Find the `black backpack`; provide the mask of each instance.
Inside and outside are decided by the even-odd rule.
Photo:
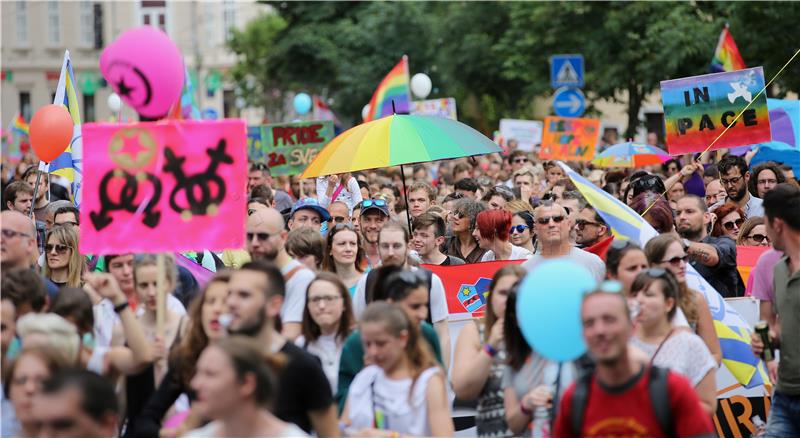
[[[648,375],[648,389],[652,406],[656,416],[658,424],[667,437],[672,437],[676,436],[673,425],[669,402],[668,383],[669,369],[651,366]],[[592,380],[594,373],[584,373],[578,379],[571,399],[570,420],[572,432],[572,436],[579,437],[582,429],[584,417],[590,394]]]

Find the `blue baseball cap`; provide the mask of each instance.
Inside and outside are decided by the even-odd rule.
[[[291,212],[290,217],[293,217],[295,213],[299,210],[306,209],[312,210],[316,212],[320,215],[321,222],[328,222],[330,219],[330,215],[328,211],[324,208],[319,205],[317,199],[309,197],[300,199],[296,202],[292,208]]]

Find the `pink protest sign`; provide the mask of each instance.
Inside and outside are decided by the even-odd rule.
[[[172,252],[203,249],[218,250],[243,247],[246,204],[247,142],[246,123],[242,120],[222,120],[218,121],[181,121],[149,122],[125,125],[113,124],[83,124],[84,165],[83,169],[80,249],[82,253],[101,254],[136,252]]]

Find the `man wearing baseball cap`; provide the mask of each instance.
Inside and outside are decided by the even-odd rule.
[[[316,199],[308,197],[301,199],[294,204],[287,224],[290,231],[296,228],[305,227],[313,228],[316,231],[320,231],[321,224],[330,221],[330,214],[325,208],[321,207]]]
[[[370,267],[376,267],[380,265],[380,255],[378,251],[378,243],[380,231],[390,216],[388,206],[385,200],[381,199],[368,199],[361,201],[360,228],[364,242],[365,251]]]

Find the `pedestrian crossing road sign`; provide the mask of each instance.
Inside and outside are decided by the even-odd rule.
[[[566,86],[571,87],[583,87],[584,83],[584,60],[582,55],[576,54],[565,54],[561,55],[554,55],[550,57],[551,86],[555,89]]]

